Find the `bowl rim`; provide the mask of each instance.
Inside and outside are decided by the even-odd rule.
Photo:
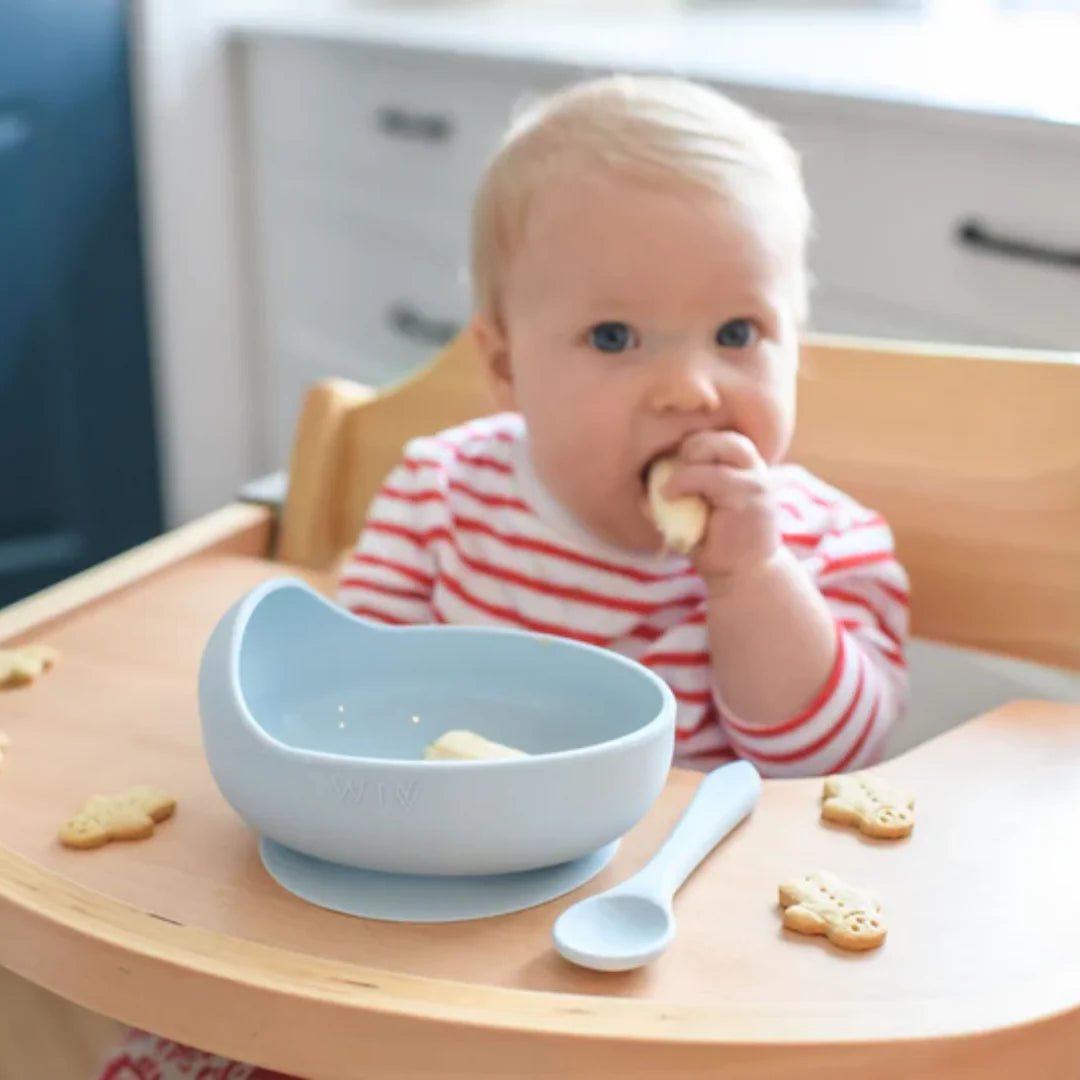
[[[501,626],[470,626],[436,623],[399,625],[385,624],[360,616],[333,602],[299,577],[283,575],[262,582],[244,594],[234,607],[227,646],[227,671],[230,694],[239,706],[244,728],[267,748],[302,761],[342,765],[376,767],[393,771],[414,771],[417,766],[465,773],[480,770],[512,771],[543,767],[544,763],[597,757],[650,740],[666,727],[674,740],[677,706],[673,691],[664,680],[642,664],[612,650],[552,634]],[[617,665],[660,691],[660,706],[655,716],[636,730],[584,746],[514,758],[461,761],[371,757],[300,747],[279,740],[254,719],[241,685],[239,670],[241,647],[256,608],[270,595],[285,590],[296,590],[342,617],[378,634],[451,633],[462,636],[513,636],[542,641],[594,655],[602,662]]]

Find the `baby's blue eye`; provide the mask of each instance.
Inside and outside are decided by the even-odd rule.
[[[724,348],[745,348],[755,343],[759,335],[756,327],[749,319],[739,318],[728,321],[717,330],[716,337],[716,344]]]
[[[633,329],[627,324],[623,322],[612,321],[598,324],[592,327],[589,332],[589,342],[597,350],[608,353],[618,353],[633,347],[637,344],[637,337]]]

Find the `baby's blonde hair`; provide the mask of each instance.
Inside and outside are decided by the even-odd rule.
[[[471,278],[475,310],[500,322],[500,284],[506,267],[522,241],[531,200],[546,180],[561,168],[604,169],[650,185],[700,188],[781,226],[794,245],[798,266],[796,318],[804,320],[807,304],[805,253],[810,227],[810,213],[796,152],[775,126],[712,88],[678,78],[622,75],[581,82],[537,102],[515,119],[485,170],[474,201],[471,244]]]

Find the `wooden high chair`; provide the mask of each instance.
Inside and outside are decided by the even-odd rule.
[[[909,841],[875,843],[819,822],[820,780],[768,781],[755,814],[716,851],[678,895],[679,938],[650,969],[610,977],[571,969],[550,948],[550,925],[568,902],[622,880],[653,853],[691,795],[698,777],[680,770],[608,869],[577,894],[527,912],[485,922],[430,927],[362,922],[309,907],[277,888],[260,867],[253,836],[221,799],[202,756],[194,689],[199,656],[212,626],[238,595],[271,575],[294,572],[324,584],[359,530],[369,500],[408,438],[490,410],[482,378],[464,337],[403,386],[379,395],[339,381],[312,388],[299,421],[284,511],[239,502],[0,613],[0,642],[46,640],[62,652],[57,668],[29,688],[0,693],[0,728],[12,738],[0,777],[0,965],[93,1010],[209,1050],[307,1077],[691,1077],[996,1077],[1072,1075],[1080,1058],[1080,927],[1074,915],[1076,830],[1080,817],[1080,708],[1047,701],[1018,702],[970,721],[886,764],[889,778],[916,791],[918,823]],[[804,348],[798,437],[791,456],[887,516],[913,581],[913,628],[921,637],[1080,671],[1080,358],[908,348],[880,343],[815,339]],[[857,956],[781,931],[775,901],[778,882],[823,867],[879,893],[892,929],[883,949]],[[180,810],[151,840],[77,854],[55,843],[56,826],[94,792],[150,782],[169,789]]]

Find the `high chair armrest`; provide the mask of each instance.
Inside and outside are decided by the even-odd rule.
[[[218,510],[163,534],[0,610],[0,644],[13,645],[29,637],[38,637],[72,615],[104,601],[158,573],[195,557],[212,553],[266,556],[270,552],[273,515],[263,506],[234,502]]]

